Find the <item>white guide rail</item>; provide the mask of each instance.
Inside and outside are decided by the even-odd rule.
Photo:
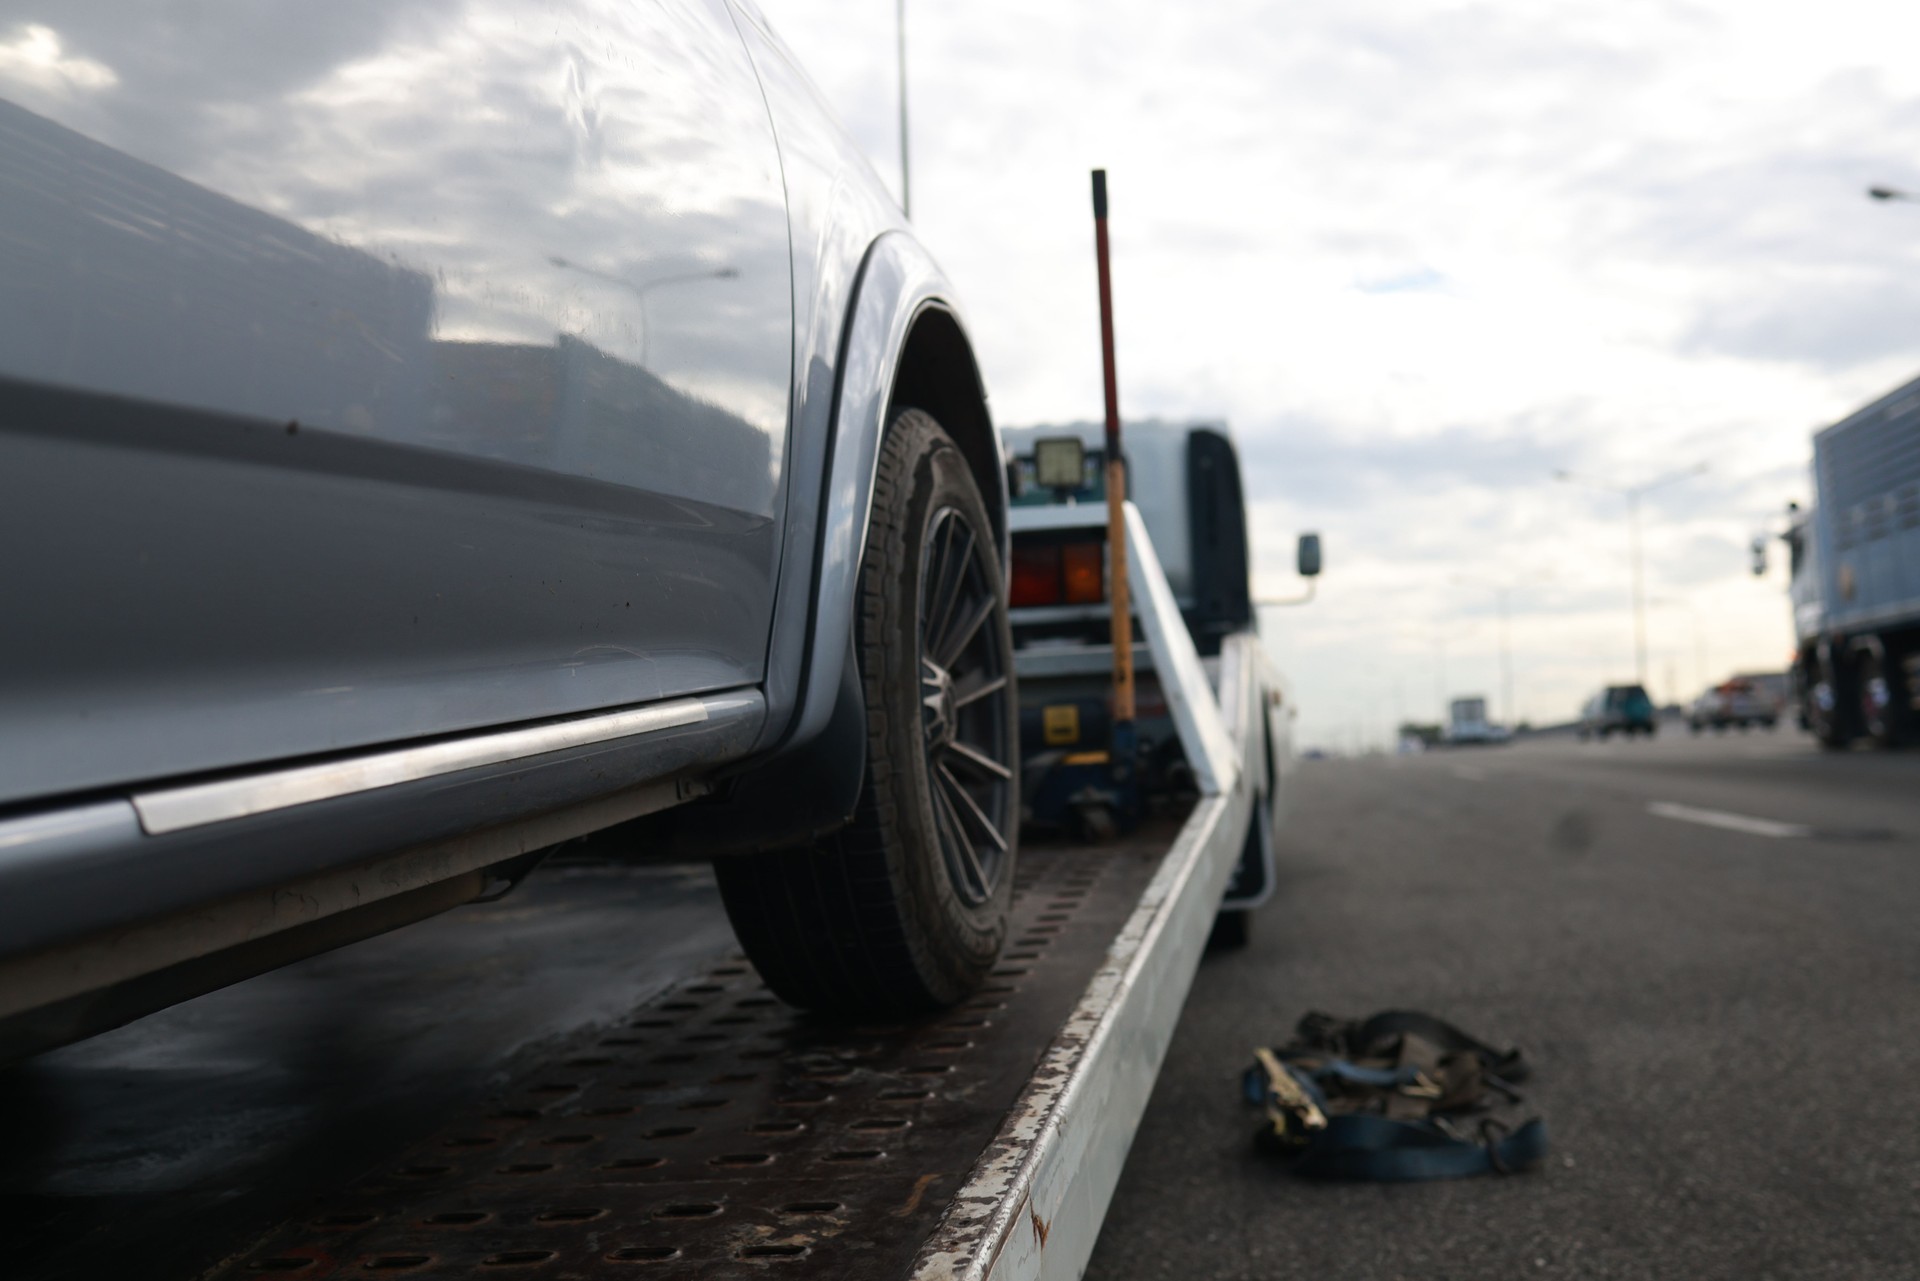
[[[1143,896],[1017,1103],[915,1262],[914,1281],[1069,1281],[1082,1275],[1193,978],[1215,913],[1245,839],[1262,744],[1258,730],[1264,710],[1257,637],[1230,635],[1223,646],[1220,692],[1230,711],[1223,717],[1135,513],[1129,511],[1135,558],[1140,617],[1158,619],[1145,628],[1170,705],[1176,688],[1187,709],[1180,731],[1198,775],[1204,752],[1212,780],[1165,856]]]

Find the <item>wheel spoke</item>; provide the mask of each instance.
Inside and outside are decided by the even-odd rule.
[[[965,743],[957,739],[947,744],[947,749],[960,759],[989,774],[1002,780],[1011,779],[1013,773],[1009,768],[994,760]]]
[[[967,566],[973,550],[973,534],[959,518],[950,516],[946,521],[940,550],[930,565],[928,590],[927,648],[937,654],[943,652],[937,641],[945,632],[959,603]]]
[[[1006,840],[978,804],[953,775],[943,762],[935,766],[939,776],[948,788],[951,798],[964,804],[964,813],[970,813],[989,840],[1003,853],[1009,848]]]
[[[951,668],[957,658],[993,611],[998,602],[992,595],[985,595],[966,618],[963,625],[955,631],[954,635],[943,639],[935,655],[944,666]]]
[[[931,787],[934,835],[955,893],[976,906],[991,897],[1012,846],[969,788],[987,788],[995,810],[1005,808],[1006,787],[1014,780],[1014,770],[990,755],[1010,712],[1003,693],[1013,684],[997,633],[984,644],[977,639],[1001,603],[989,589],[990,575],[981,562],[983,543],[974,527],[959,510],[948,507],[937,512],[929,524],[919,591],[920,692],[926,737],[924,757]],[[978,705],[965,719],[986,734],[986,747],[958,741],[960,710]],[[954,670],[957,658],[970,651],[976,655],[964,677]]]
[[[953,702],[956,711],[1006,687],[1007,679],[1003,674],[986,680],[976,682],[964,692],[956,691]]]
[[[965,823],[943,788],[935,788],[937,817],[941,828],[951,841],[963,865],[955,870],[971,880],[975,898],[983,900],[991,895],[990,884],[971,841],[965,833]]]

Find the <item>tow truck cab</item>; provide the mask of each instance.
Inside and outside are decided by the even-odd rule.
[[[1098,423],[1004,429],[1011,481],[1010,615],[1020,687],[1024,822],[1033,827],[1098,835],[1130,816],[1113,814],[1110,796],[1096,784],[1110,766],[1112,653],[1109,599],[1104,434]],[[1221,645],[1230,634],[1259,632],[1251,589],[1247,515],[1237,451],[1224,423],[1126,423],[1122,436],[1129,492],[1208,677],[1218,686]],[[1285,785],[1292,758],[1292,701],[1276,669],[1263,660],[1264,769],[1254,783],[1260,798],[1244,855],[1222,906],[1228,914],[1264,903],[1273,883],[1273,833],[1284,816]],[[1147,648],[1135,643],[1138,789],[1147,805],[1191,791],[1193,782],[1168,701]]]

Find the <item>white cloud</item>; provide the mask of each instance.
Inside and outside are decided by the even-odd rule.
[[[1711,472],[1648,501],[1651,684],[1664,697],[1736,668],[1779,666],[1791,641],[1781,581],[1749,576],[1745,542],[1788,497],[1805,497],[1809,432],[1912,374],[1920,279],[1920,208],[1870,205],[1868,183],[1920,184],[1920,9],[1853,0],[1819,6],[1700,0],[1404,4],[1398,0],[1304,0],[1296,4],[933,5],[908,1],[915,222],[964,295],[999,419],[1010,423],[1096,417],[1100,400],[1087,170],[1110,168],[1123,408],[1131,415],[1228,417],[1249,457],[1262,582],[1284,591],[1294,531],[1320,527],[1330,554],[1319,602],[1268,619],[1297,684],[1308,736],[1382,735],[1396,711],[1432,716],[1445,690],[1501,695],[1494,585],[1509,582],[1516,702],[1536,719],[1565,719],[1589,687],[1632,671],[1625,519],[1620,502],[1552,483],[1562,466],[1634,482],[1704,458]],[[892,2],[884,0],[761,0],[883,174],[898,176]]]
[[[54,93],[109,88],[119,81],[112,69],[99,61],[66,54],[61,36],[49,27],[39,24],[23,24],[0,40],[0,77]]]

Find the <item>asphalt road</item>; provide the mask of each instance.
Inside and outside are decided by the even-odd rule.
[[[1203,963],[1094,1255],[1089,1278],[1417,1279],[1518,1277],[1695,1278],[1920,1277],[1920,755],[1823,754],[1797,732],[1694,738],[1670,731],[1659,740],[1580,745],[1569,739],[1414,757],[1304,763],[1275,899],[1258,915],[1250,948]],[[1428,1009],[1492,1040],[1521,1044],[1535,1065],[1528,1100],[1547,1121],[1553,1146],[1547,1168],[1531,1174],[1416,1185],[1314,1185],[1255,1155],[1248,1140],[1258,1116],[1238,1100],[1237,1080],[1255,1045],[1281,1041],[1307,1009],[1357,1016],[1392,1007]]]

